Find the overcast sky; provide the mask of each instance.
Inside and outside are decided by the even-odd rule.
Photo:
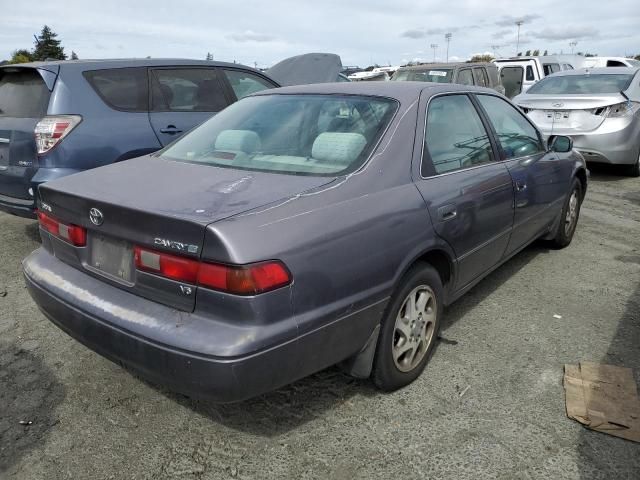
[[[585,51],[606,55],[634,55],[640,53],[640,8],[638,0],[531,1],[483,0],[434,1],[428,0],[273,0],[266,1],[244,0],[182,0],[169,2],[161,0],[65,0],[54,2],[35,0],[0,0],[0,60],[9,58],[13,49],[33,47],[33,36],[46,23],[58,34],[69,56],[72,49],[82,58],[137,57],[172,57],[203,58],[210,51],[216,59],[266,67],[288,56],[309,52],[328,52],[340,54],[344,65],[395,64],[417,59],[433,60],[432,44],[438,44],[436,59],[445,59],[446,32],[452,32],[449,54],[451,59],[467,59],[474,53],[494,52],[502,57],[515,54],[516,20],[522,19],[520,50],[534,49],[571,53],[570,41],[578,41],[574,51]]]

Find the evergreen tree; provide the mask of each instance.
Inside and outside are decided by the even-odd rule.
[[[78,57],[76,53],[72,50],[70,59],[73,60],[78,60]]]
[[[548,52],[546,49],[543,54],[545,56],[549,55],[548,54]]]
[[[537,49],[533,51],[532,55],[535,56],[539,56],[540,54],[540,50]]]
[[[525,56],[531,56],[531,50],[527,50],[525,54]]]
[[[209,52],[208,51],[205,59],[207,61],[212,61],[213,59],[213,55]]]
[[[64,49],[61,45],[61,41],[56,39],[57,35],[46,24],[42,29],[42,30],[35,43],[35,48],[33,52],[33,58],[36,60],[45,60],[49,58],[52,59],[64,60],[68,57],[64,54]]]

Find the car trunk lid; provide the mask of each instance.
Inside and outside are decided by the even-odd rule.
[[[612,94],[610,95],[564,95],[560,96],[548,95],[527,95],[516,103],[518,104],[544,133],[575,133],[591,131],[599,127],[606,118],[607,107],[624,102],[625,98],[620,94]]]
[[[177,162],[153,156],[147,156],[61,178],[40,186],[41,209],[65,223],[78,225],[87,228],[87,248],[75,248],[58,241],[53,241],[53,253],[62,260],[131,292],[186,311],[193,311],[196,287],[135,270],[133,252],[135,246],[196,260],[200,258],[207,225],[231,216],[284,199],[331,182],[333,178],[288,175],[256,172]]]

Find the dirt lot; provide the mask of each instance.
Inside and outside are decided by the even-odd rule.
[[[640,471],[640,445],[587,430],[565,417],[562,372],[563,364],[585,360],[633,367],[640,381],[640,180],[620,177],[610,169],[598,169],[594,174],[573,245],[562,251],[549,251],[542,245],[532,246],[498,270],[448,310],[440,344],[421,379],[395,394],[380,394],[367,382],[354,381],[333,368],[271,394],[241,404],[222,406],[192,401],[141,381],[72,340],[47,321],[34,306],[23,285],[19,261],[39,245],[35,223],[0,213],[0,478],[38,479],[133,478],[380,478],[635,479]],[[30,426],[19,425],[20,420],[33,421]]]

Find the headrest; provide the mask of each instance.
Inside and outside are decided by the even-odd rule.
[[[261,143],[259,135],[255,132],[250,130],[225,130],[220,132],[215,143],[215,149],[221,151],[241,151],[247,153],[253,153],[261,148]]]
[[[330,132],[325,132],[318,135],[313,144],[312,151],[312,156],[314,159],[331,163],[339,163],[346,166],[355,161],[362,151],[367,143],[365,138],[362,134],[356,133]]]

